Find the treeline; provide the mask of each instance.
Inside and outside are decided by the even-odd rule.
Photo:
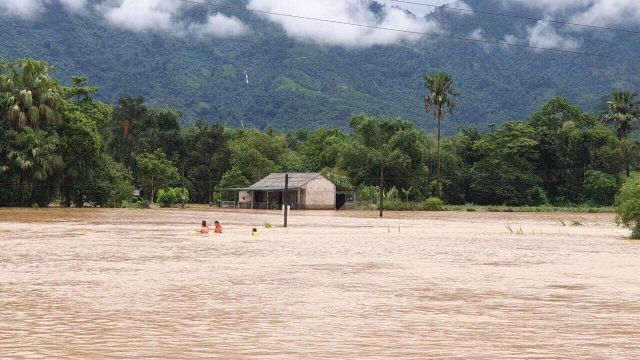
[[[349,132],[338,128],[302,129],[287,133],[269,128],[265,130],[231,128],[219,123],[198,122],[186,127],[181,126],[181,113],[175,110],[151,108],[139,97],[122,97],[114,107],[91,99],[97,88],[89,86],[86,78],[74,77],[72,86],[64,87],[49,76],[49,66],[41,61],[22,60],[0,66],[0,109],[3,119],[0,135],[0,206],[45,206],[58,201],[64,206],[82,206],[87,203],[103,206],[119,207],[131,200],[135,189],[141,189],[141,199],[171,203],[186,197],[193,203],[212,203],[228,195],[220,189],[245,186],[273,172],[295,172],[322,171],[340,183],[356,187],[362,200],[372,199],[383,167],[386,191],[404,202],[416,202],[435,196],[450,204],[507,205],[611,205],[625,177],[640,164],[640,148],[631,135],[638,115],[638,106],[632,93],[614,93],[605,114],[586,113],[563,98],[552,98],[525,122],[509,121],[484,133],[472,128],[463,128],[455,135],[443,138],[441,144],[441,182],[436,175],[438,159],[436,137],[414,127],[411,121],[399,119],[377,119],[362,115],[352,117]]]

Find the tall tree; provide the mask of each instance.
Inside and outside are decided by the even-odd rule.
[[[640,103],[635,99],[637,94],[626,91],[618,91],[611,94],[611,100],[607,102],[608,108],[607,112],[603,116],[603,122],[606,124],[613,124],[619,139],[624,140],[628,138],[632,131],[640,115]],[[628,141],[623,141],[623,146],[622,150],[625,155],[625,167],[626,175],[630,176],[630,160],[631,154],[628,150],[633,148]]]
[[[139,170],[139,181],[144,187],[150,197],[151,202],[155,202],[155,194],[157,189],[175,184],[180,180],[180,175],[177,168],[175,168],[170,160],[169,160],[161,149],[158,149],[152,153],[145,153],[136,157],[137,166]]]
[[[114,118],[112,140],[112,148],[115,160],[123,163],[128,170],[131,170],[134,163],[134,148],[140,128],[147,114],[148,110],[144,103],[144,97],[135,97],[127,96],[119,99],[113,113]]]
[[[437,169],[436,171],[438,183],[442,183],[441,174],[441,158],[440,154],[441,132],[441,123],[446,114],[445,108],[451,115],[456,105],[455,98],[461,95],[455,91],[453,78],[450,74],[443,72],[434,72],[423,77],[426,86],[427,94],[424,98],[426,113],[433,111],[434,117],[437,123]]]
[[[21,129],[25,127],[38,128],[43,120],[55,124],[60,120],[60,114],[63,104],[63,91],[56,81],[49,76],[50,67],[46,62],[24,59],[9,67],[8,73],[0,76],[0,100],[5,122],[15,129]]]
[[[67,95],[70,97],[75,97],[77,103],[85,101],[91,101],[91,94],[96,92],[100,89],[97,87],[93,87],[89,86],[88,82],[88,78],[84,76],[73,76],[72,79],[73,85],[67,89]]]
[[[64,166],[62,157],[58,153],[60,138],[56,135],[50,135],[46,132],[42,130],[25,127],[23,131],[17,134],[15,137],[14,143],[8,151],[7,156],[13,168],[17,169],[19,175],[21,190],[21,198],[23,205],[30,194],[34,184],[42,184]]]

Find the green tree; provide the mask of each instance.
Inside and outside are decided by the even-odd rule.
[[[606,124],[612,124],[615,128],[619,139],[627,139],[632,132],[640,114],[640,104],[636,99],[637,94],[631,92],[621,91],[616,91],[611,96],[611,100],[607,102],[608,110],[603,116],[603,122]],[[626,147],[623,151],[625,154],[625,171],[627,176],[630,176],[630,158],[631,154],[627,151],[630,147]]]
[[[104,147],[104,143],[95,123],[77,108],[63,114],[65,120],[58,130],[61,138],[61,145],[59,151],[65,164],[61,171],[61,188],[64,199],[63,205],[70,207],[73,199],[77,207],[81,207],[84,202],[83,198],[90,193],[95,185],[95,173],[103,159],[102,154]]]
[[[155,199],[155,193],[156,189],[166,187],[180,181],[180,176],[178,170],[166,156],[162,150],[158,149],[152,153],[144,153],[136,157],[137,168],[139,172],[138,179],[147,192],[152,203]]]
[[[240,169],[236,168],[233,168],[224,173],[218,185],[218,189],[215,193],[215,197],[214,201],[219,201],[229,197],[236,191],[230,191],[227,189],[241,188],[250,186],[251,182],[245,177]]]
[[[535,137],[535,131],[531,126],[518,122],[512,121],[504,124],[502,128],[493,133],[487,135],[475,144],[475,150],[480,154],[481,158],[473,167],[474,177],[472,188],[474,202],[485,205],[495,204],[515,206],[526,205],[538,205],[546,201],[544,193],[539,187],[541,179],[532,171],[539,157],[536,147],[538,143]]]
[[[616,198],[616,207],[617,221],[633,230],[632,235],[632,239],[640,240],[640,174],[635,174],[628,178]]]
[[[425,162],[427,150],[425,146],[425,137],[424,133],[415,129],[410,121],[398,119],[378,119],[362,115],[354,115],[351,120],[350,125],[353,130],[351,138],[342,145],[338,156],[337,167],[342,170],[357,184],[377,185],[380,174],[381,167],[384,167],[384,177],[392,180],[384,182],[386,187],[396,186],[423,190],[428,182],[428,172]]]
[[[287,140],[284,134],[272,132],[272,134],[262,133],[256,130],[243,130],[230,133],[232,139],[229,143],[229,147],[231,155],[231,168],[240,169],[245,177],[251,181],[255,182],[273,172],[281,171],[286,160],[286,156],[290,151],[287,146]]]
[[[445,108],[451,115],[456,105],[455,98],[461,95],[454,90],[454,81],[451,75],[444,72],[431,73],[423,77],[428,95],[424,96],[425,110],[428,113],[433,110],[434,118],[437,123],[437,148],[436,155],[437,159],[436,176],[438,181],[442,183],[441,172],[441,158],[440,153],[441,131],[441,123],[446,114]]]
[[[94,197],[99,205],[117,208],[121,207],[124,201],[132,199],[134,190],[133,181],[133,177],[130,171],[121,164],[116,162],[107,154],[102,153],[102,159],[96,172],[96,186],[94,189]]]
[[[613,205],[616,194],[619,190],[618,179],[614,176],[598,171],[588,171],[584,183],[584,189],[586,200],[591,204],[598,206],[608,206]]]
[[[58,153],[60,141],[59,137],[55,134],[51,135],[43,130],[26,127],[22,131],[15,136],[14,141],[7,153],[7,157],[12,167],[18,175],[21,188],[21,203],[25,206],[27,201],[35,200],[32,193],[34,186],[44,186],[46,181],[62,168],[64,164],[62,157]],[[47,205],[44,200],[37,198],[39,205]]]
[[[95,93],[100,89],[96,87],[89,86],[88,82],[88,78],[84,76],[73,76],[72,79],[73,85],[67,88],[67,96],[72,98],[75,97],[77,103],[91,101],[91,94]]]
[[[607,102],[607,111],[603,116],[603,120],[605,124],[610,124],[614,125],[619,138],[628,137],[632,131],[640,115],[640,104],[636,99],[637,94],[625,91],[618,91],[611,94],[611,100]]]
[[[220,180],[222,176],[230,167],[230,153],[228,140],[225,134],[225,126],[221,124],[216,124],[210,125],[203,122],[197,122],[195,125],[188,128],[184,131],[184,145],[186,149],[186,159],[187,175],[192,183],[192,200],[199,203],[210,203],[212,200],[212,191],[216,183]]]
[[[579,203],[583,201],[582,180],[585,169],[589,167],[589,159],[583,151],[580,141],[584,139],[583,134],[598,123],[597,117],[586,113],[563,97],[554,97],[547,102],[537,111],[530,116],[529,123],[535,130],[535,138],[538,143],[536,149],[539,154],[536,170],[540,173],[543,188],[553,203],[561,205],[568,203]]]
[[[49,76],[50,67],[46,62],[27,59],[23,59],[13,64],[7,74],[0,75],[0,106],[6,123],[15,129],[21,129],[25,127],[38,128],[45,120],[51,124],[57,124],[60,119],[60,115],[63,105],[62,89],[55,80]]]
[[[133,97],[127,96],[119,99],[118,103],[113,112],[114,121],[112,130],[111,145],[114,157],[118,161],[124,164],[128,169],[132,169],[136,153],[134,148],[139,128],[140,128],[147,115],[148,110],[144,103],[144,97]]]

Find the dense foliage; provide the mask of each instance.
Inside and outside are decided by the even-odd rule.
[[[264,131],[232,128],[222,124],[194,123],[185,127],[179,111],[149,107],[142,97],[122,97],[114,108],[95,100],[90,95],[96,91],[85,79],[77,78],[72,87],[62,87],[49,75],[47,63],[29,60],[4,65],[1,76],[12,77],[12,90],[0,94],[0,113],[4,118],[0,133],[0,206],[46,206],[55,201],[66,207],[89,204],[118,207],[132,200],[134,189],[141,189],[141,198],[168,206],[182,201],[181,188],[188,189],[188,201],[210,204],[229,196],[223,189],[246,186],[273,172],[322,171],[340,184],[357,187],[357,196],[361,201],[376,203],[381,166],[385,177],[385,197],[390,208],[400,208],[409,202],[421,203],[420,209],[442,209],[442,203],[516,206],[525,205],[611,205],[627,171],[637,170],[640,165],[637,142],[627,129],[621,136],[618,126],[610,119],[621,118],[634,129],[635,117],[614,115],[638,105],[611,106],[598,115],[585,112],[564,98],[553,97],[524,122],[510,120],[485,132],[463,127],[454,135],[442,138],[442,182],[436,181],[438,156],[435,136],[416,128],[410,120],[359,115],[351,117],[348,132],[335,127],[285,132],[269,128]],[[45,94],[60,94],[59,104],[43,111],[44,117],[35,122],[30,118],[16,123],[13,114],[17,94],[31,91],[34,95],[30,101],[34,104],[48,102]],[[30,68],[48,89],[35,93],[32,85],[22,78]],[[613,105],[621,96],[615,94],[610,98]],[[624,96],[626,102],[634,97]]]
[[[632,238],[635,239],[640,240],[640,174],[635,174],[626,181],[619,194],[616,199],[616,209],[618,221],[628,227],[633,229]]]
[[[523,119],[553,95],[560,95],[589,111],[602,104],[600,96],[614,90],[640,87],[640,62],[605,56],[636,58],[639,44],[638,36],[622,33],[580,30],[570,35],[582,40],[580,50],[605,55],[598,57],[542,52],[424,36],[420,42],[350,49],[318,45],[293,40],[279,27],[254,14],[241,10],[240,0],[219,0],[220,8],[192,5],[185,15],[201,22],[211,12],[223,11],[239,18],[253,30],[245,36],[231,39],[173,35],[152,31],[136,33],[110,25],[92,6],[80,14],[67,12],[59,1],[39,1],[46,9],[32,19],[25,20],[1,13],[0,31],[3,35],[0,58],[11,59],[26,57],[45,59],[58,69],[59,78],[69,85],[72,75],[85,74],[103,88],[94,98],[114,105],[123,94],[143,95],[152,106],[179,109],[186,124],[202,119],[225,122],[234,127],[247,126],[265,130],[270,125],[283,130],[338,126],[347,130],[350,115],[364,113],[378,117],[398,116],[414,120],[418,129],[435,130],[435,122],[423,109],[424,86],[419,76],[433,69],[441,69],[455,76],[457,90],[464,95],[459,99],[456,113],[442,123],[446,134],[454,134],[459,126],[475,127],[485,131],[490,123],[501,123],[509,118]],[[434,14],[445,33],[453,36],[470,37],[481,28],[481,38],[502,41],[506,35],[513,35],[524,41],[535,21],[481,15],[461,16],[459,12],[439,11]],[[545,16],[524,5],[525,1],[510,1],[506,10],[504,0],[465,0],[473,9],[506,12],[539,18]],[[244,70],[249,75],[249,85],[245,81]]]

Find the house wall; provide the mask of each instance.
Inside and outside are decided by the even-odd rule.
[[[335,185],[330,181],[323,177],[319,177],[306,184],[303,188],[302,205],[303,203],[305,209],[314,210],[330,210],[335,209],[336,191]]]
[[[253,192],[243,191],[239,191],[238,197],[238,201],[239,205],[243,204],[247,204],[244,206],[250,206],[250,204],[253,200]]]

